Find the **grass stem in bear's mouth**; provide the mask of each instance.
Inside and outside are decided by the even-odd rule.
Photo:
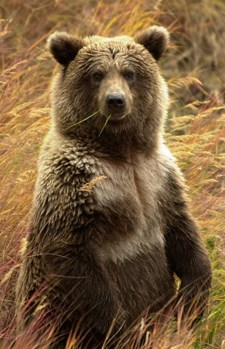
[[[69,128],[73,127],[84,122],[88,120],[94,116],[100,111],[98,109],[97,111],[83,119],[79,121],[74,124],[70,125]]]
[[[99,138],[100,137],[108,122],[111,116],[111,114],[109,114],[106,118],[106,120],[99,134]]]

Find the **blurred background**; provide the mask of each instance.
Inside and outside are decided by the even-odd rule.
[[[225,0],[136,0],[113,1],[82,0],[1,0],[0,5],[0,143],[1,166],[0,217],[0,343],[7,343],[13,323],[14,291],[15,280],[19,264],[18,252],[20,241],[27,233],[32,197],[36,176],[38,151],[43,138],[48,129],[50,117],[50,82],[57,69],[55,64],[46,49],[46,41],[49,35],[56,30],[83,35],[99,34],[109,36],[124,34],[132,35],[154,24],[166,26],[171,34],[171,45],[160,62],[161,71],[168,83],[171,101],[166,128],[166,138],[169,146],[176,157],[186,179],[189,190],[191,209],[199,224],[200,231],[210,255],[213,266],[213,284],[208,313],[195,330],[187,336],[172,335],[170,331],[165,335],[162,343],[156,348],[194,348],[198,349],[211,348],[225,348],[225,177],[225,6]],[[8,344],[2,344],[4,348],[9,348]]]

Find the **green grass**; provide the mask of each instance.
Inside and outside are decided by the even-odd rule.
[[[173,324],[154,334],[153,349],[184,349],[189,348],[200,349],[225,348],[225,234],[224,230],[225,216],[224,204],[225,200],[225,70],[224,66],[225,46],[225,32],[224,28],[225,4],[223,0],[158,1],[138,0],[134,4],[131,0],[119,1],[60,1],[46,0],[41,2],[37,0],[25,1],[2,0],[0,7],[1,14],[0,27],[1,52],[0,127],[1,180],[0,203],[0,243],[1,259],[0,274],[3,281],[0,290],[0,336],[6,340],[7,329],[13,320],[14,296],[14,287],[19,261],[17,253],[21,239],[26,234],[36,174],[38,150],[49,123],[49,87],[55,65],[45,48],[46,40],[50,33],[56,30],[64,30],[86,35],[99,33],[103,35],[132,34],[153,24],[164,25],[170,30],[172,38],[169,50],[161,62],[162,71],[168,82],[171,99],[171,104],[166,129],[166,138],[185,176],[189,188],[190,204],[193,212],[198,221],[201,233],[211,258],[213,267],[213,282],[207,314],[194,331],[180,328],[175,332]],[[139,348],[137,329],[129,337],[127,348]],[[142,324],[141,331],[146,331],[145,324]]]

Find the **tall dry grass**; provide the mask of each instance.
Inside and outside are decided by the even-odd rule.
[[[1,255],[0,276],[1,280],[0,295],[0,342],[3,348],[8,349],[13,326],[14,288],[19,263],[18,252],[20,239],[26,235],[34,185],[36,176],[36,165],[38,150],[49,123],[49,85],[54,69],[54,65],[45,49],[46,37],[55,30],[65,30],[82,34],[92,34],[113,35],[123,33],[132,34],[152,24],[161,24],[167,26],[172,36],[172,43],[161,64],[164,75],[168,81],[171,98],[171,106],[167,124],[166,135],[170,148],[176,156],[187,180],[193,213],[199,222],[201,233],[210,254],[213,266],[213,283],[208,312],[195,329],[191,331],[173,324],[169,324],[150,335],[144,322],[128,336],[124,344],[126,348],[148,348],[151,341],[154,349],[225,348],[225,233],[224,229],[225,217],[224,201],[225,175],[225,113],[224,109],[225,77],[224,59],[225,53],[225,33],[224,29],[225,5],[223,0],[170,0],[160,1],[138,0],[135,4],[132,0],[116,1],[46,0],[42,1],[2,0],[0,6],[1,17],[0,24],[0,50],[1,54],[0,97],[1,180],[0,203],[0,247]],[[146,333],[146,343],[139,344],[140,334]],[[28,340],[19,349],[32,348]]]

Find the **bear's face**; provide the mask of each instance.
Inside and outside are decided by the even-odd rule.
[[[126,130],[131,137],[133,132],[138,133],[149,124],[152,132],[160,126],[167,101],[167,94],[165,84],[159,72],[157,61],[165,50],[168,40],[168,32],[162,27],[153,27],[135,38],[124,36],[109,38],[95,36],[79,39],[64,33],[54,33],[49,40],[49,48],[55,59],[62,65],[62,69],[55,81],[53,92],[53,105],[56,122],[62,132],[72,133],[79,129],[96,131],[100,134],[112,132],[119,133]]]

